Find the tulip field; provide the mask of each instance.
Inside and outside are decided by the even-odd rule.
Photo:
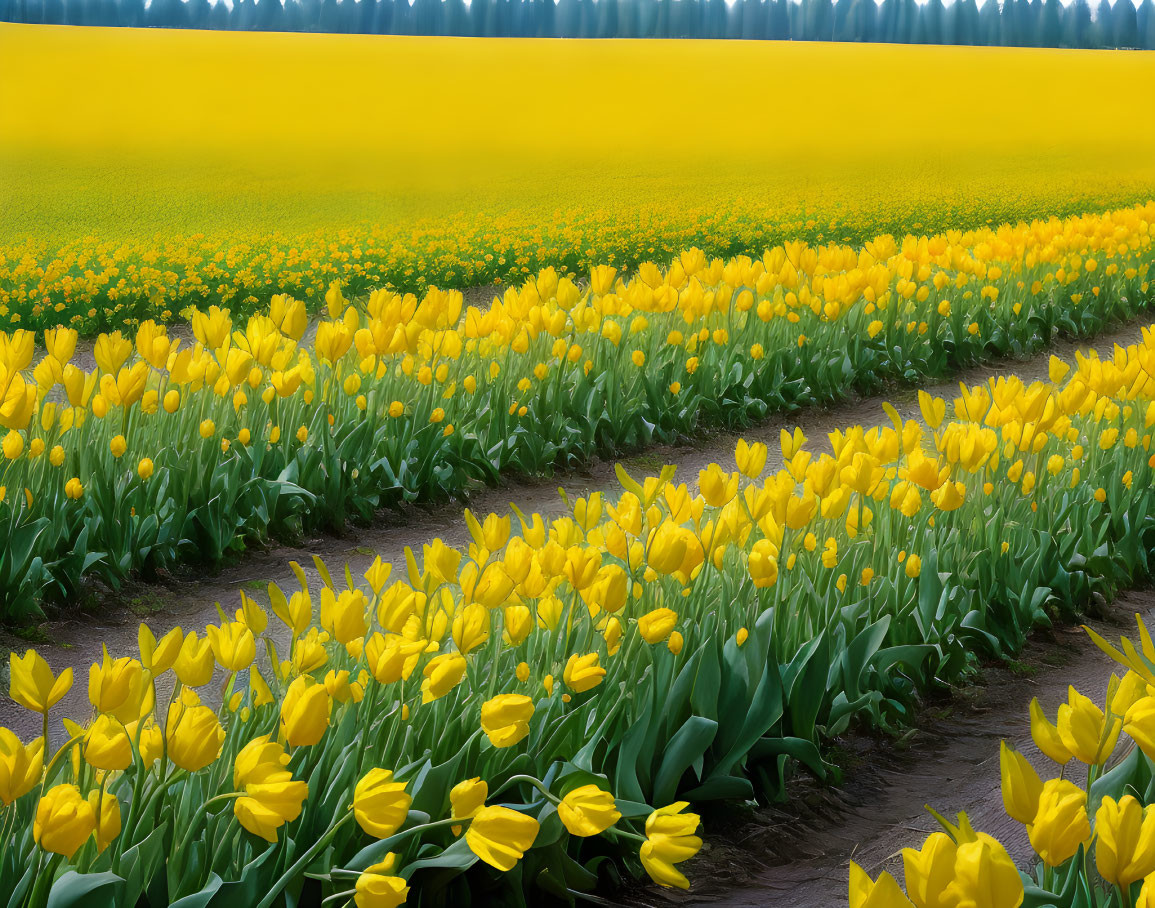
[[[1155,119],[1137,115],[1155,78],[1155,56],[1136,52],[717,41],[546,41],[1,25],[0,123],[0,642],[9,641],[0,707],[0,908],[360,908],[572,905],[661,888],[706,892],[712,818],[793,799],[800,783],[839,785],[847,737],[913,735],[928,698],[973,681],[992,659],[1013,663],[1034,631],[1068,623],[1155,575],[1155,323],[1155,280]],[[1002,799],[1039,860],[1017,867],[1005,845],[960,814],[903,857],[904,873],[843,861],[852,908],[1155,908],[1155,645],[1141,619],[1136,640],[1088,642],[1120,667],[1102,703],[1072,689],[1056,715],[1034,702],[1029,725],[1047,766],[1003,743]],[[233,599],[147,620],[118,641],[94,607],[253,562],[256,549],[285,569],[228,585]],[[438,533],[322,559],[313,543],[403,523],[424,510]],[[592,475],[602,461],[604,480],[543,504],[524,499],[540,480]],[[1058,357],[1057,342],[1094,339],[1125,323],[1127,341]],[[95,640],[91,666],[52,634],[63,621]],[[508,487],[513,504],[492,514],[475,493]],[[693,470],[662,464],[693,445]],[[930,385],[962,376],[957,395]]]
[[[107,653],[87,674],[94,719],[83,725],[53,711],[76,680],[71,668],[55,676],[35,650],[11,656],[11,697],[49,725],[63,717],[68,737],[52,747],[2,732],[0,785],[6,846],[0,871],[13,904],[298,904],[328,899],[366,905],[459,904],[464,899],[569,898],[623,872],[645,872],[659,885],[686,886],[681,866],[702,847],[691,804],[781,796],[791,760],[823,779],[835,775],[819,745],[854,724],[901,726],[920,689],[967,673],[977,654],[1013,654],[1033,627],[1073,617],[1082,602],[1149,576],[1155,400],[1155,329],[1138,345],[1071,364],[1052,358],[1049,382],[994,381],[963,389],[954,401],[921,396],[922,419],[833,433],[831,454],[813,455],[802,432],[782,432],[783,470],[766,474],[767,447],[739,442],[732,461],[702,470],[695,492],[669,470],[642,479],[619,468],[620,492],[567,501],[567,515],[547,522],[535,514],[464,515],[472,540],[465,552],[435,541],[396,570],[379,559],[359,578],[317,562],[321,584],[270,588],[204,628],[175,629],[158,639],[142,625],[136,653]],[[1117,656],[1131,668],[1107,716],[1075,692],[1056,726],[1035,715],[1042,747],[1060,763],[1077,756],[1102,794],[1144,789],[1151,770],[1138,752],[1110,773],[1096,775],[1123,725],[1142,747],[1153,654],[1146,638]],[[1005,755],[1009,811],[1024,816],[1046,869],[1028,885],[1040,895],[1091,885],[1071,857],[1087,839],[1084,792],[1072,781],[1038,783],[1013,755]],[[993,844],[961,825],[908,859],[908,879],[951,877],[965,904],[1019,906],[1024,885]],[[1111,864],[1109,828],[1136,822],[1126,797],[1100,807],[1096,853],[1105,879],[1139,880]],[[852,905],[901,905],[893,879],[872,883],[853,870]],[[229,674],[218,708],[201,699],[217,665]],[[291,642],[277,647],[271,623],[282,624]]]
[[[927,837],[920,849],[906,848],[902,852],[906,893],[888,871],[873,879],[851,862],[849,900],[851,908],[971,904],[998,908],[1067,904],[1146,908],[1155,902],[1155,812],[1152,789],[1155,759],[1155,652],[1147,626],[1138,619],[1138,643],[1124,636],[1118,649],[1088,627],[1091,640],[1120,666],[1120,675],[1112,674],[1103,707],[1072,687],[1054,722],[1034,700],[1030,712],[1031,734],[1046,763],[1043,775],[1023,754],[1001,743],[1000,766],[1003,805],[1009,817],[1021,824],[1037,860],[1029,872],[1019,872],[1000,840],[973,828],[964,812],[953,823],[931,810],[943,828]]]

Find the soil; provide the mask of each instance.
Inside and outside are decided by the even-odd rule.
[[[1006,837],[1013,854],[1022,835],[998,817],[998,738],[1026,735],[1027,704],[1037,690],[1052,713],[1070,681],[1082,684],[1089,695],[1102,693],[1107,679],[1105,660],[1085,645],[1076,648],[1079,633],[1061,629],[1039,657],[1044,666],[991,667],[984,685],[927,711],[916,731],[899,743],[863,738],[844,741],[848,770],[841,788],[814,787],[798,794],[795,807],[709,822],[710,851],[688,875],[699,880],[686,896],[651,890],[627,897],[633,905],[696,904],[811,906],[845,904],[847,862],[852,856],[874,875],[901,846],[918,843],[921,832],[933,828],[921,807],[931,800],[944,813],[970,807],[976,827]],[[418,550],[437,536],[455,547],[468,544],[459,502],[378,514],[371,526],[349,528],[344,536],[322,536],[294,545],[273,544],[215,572],[181,566],[153,583],[134,583],[87,606],[56,614],[37,628],[18,632],[0,629],[0,650],[36,647],[56,672],[73,665],[77,679],[54,714],[53,737],[62,733],[58,716],[87,716],[87,666],[100,659],[102,642],[114,656],[136,654],[137,625],[143,620],[158,636],[177,624],[189,630],[218,621],[217,602],[230,613],[238,607],[241,588],[267,602],[264,591],[270,580],[291,588],[296,583],[287,564],[296,559],[315,580],[312,556],[317,553],[337,572],[346,561],[356,577],[377,555],[403,572],[405,546]],[[678,478],[695,486],[698,472],[712,462],[731,463],[737,439],[766,441],[771,451],[768,470],[780,467],[779,430],[801,426],[816,453],[830,448],[826,433],[854,424],[889,425],[880,404],[888,399],[903,417],[918,417],[917,388],[896,388],[886,395],[851,398],[832,408],[775,416],[742,432],[713,434],[620,460],[634,476],[655,474],[666,463],[678,465]],[[612,461],[592,463],[585,471],[544,479],[512,479],[506,486],[479,490],[468,502],[475,513],[504,512],[512,500],[525,512],[554,516],[563,512],[558,483],[572,496],[619,489]],[[1077,350],[1097,349],[1109,356],[1113,346],[1136,343],[1150,316],[1116,326],[1089,344],[1062,340],[1041,356],[966,369],[953,380],[921,385],[930,393],[952,399],[960,381],[973,385],[993,376],[1016,374],[1025,380],[1046,379],[1050,352],[1070,362]],[[0,703],[0,721],[26,740],[40,733],[39,719],[5,697]],[[1131,595],[1121,601],[1133,609],[1155,611],[1155,597]],[[1053,670],[1045,660],[1065,653],[1070,662]]]

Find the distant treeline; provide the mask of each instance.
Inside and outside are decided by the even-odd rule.
[[[997,46],[1155,49],[1155,3],[1145,0],[1137,9],[1132,0],[1100,0],[1095,10],[1084,0],[1065,6],[1057,0],[987,0],[980,8],[975,0],[931,1],[921,5],[914,0],[801,0],[738,0],[729,6],[725,0],[474,0],[468,5],[460,0],[235,0],[231,6],[218,0],[21,0],[0,0],[0,20],[25,23],[233,30],[498,37],[647,38],[717,38]]]

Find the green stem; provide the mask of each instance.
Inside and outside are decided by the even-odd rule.
[[[270,908],[276,898],[293,879],[329,844],[341,827],[347,823],[355,815],[350,811],[339,819],[274,883],[261,901],[257,904],[256,908]]]

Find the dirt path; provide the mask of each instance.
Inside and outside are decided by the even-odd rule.
[[[102,641],[114,656],[135,654],[138,623],[144,619],[158,636],[178,623],[187,630],[217,621],[216,601],[231,614],[238,606],[241,587],[265,597],[264,590],[270,580],[287,586],[295,583],[287,563],[297,559],[314,578],[311,556],[318,553],[336,571],[347,561],[356,576],[378,555],[403,572],[405,545],[418,550],[436,536],[453,545],[466,546],[468,537],[461,516],[461,504],[451,503],[431,508],[380,512],[371,526],[353,528],[343,537],[324,536],[306,540],[298,546],[275,545],[263,551],[249,553],[237,564],[206,576],[203,569],[180,568],[157,584],[133,584],[97,608],[61,614],[42,624],[31,641],[57,672],[70,665],[76,669],[76,683],[53,716],[87,717],[87,668],[100,659]],[[679,480],[696,485],[698,471],[712,462],[731,463],[737,438],[764,440],[771,448],[770,470],[780,466],[779,429],[801,425],[815,451],[828,450],[827,432],[854,424],[889,424],[880,404],[889,399],[904,417],[918,416],[917,391],[902,387],[887,395],[851,399],[831,408],[776,416],[743,432],[718,434],[681,445],[659,447],[622,462],[635,476],[655,473],[666,463],[677,464]],[[563,509],[557,491],[560,482],[573,495],[619,490],[611,462],[598,462],[585,472],[541,480],[520,480],[501,488],[479,490],[469,504],[476,513],[505,512],[511,500],[525,511],[557,516]],[[992,375],[1016,373],[1025,379],[1046,378],[1048,353],[1024,362],[1008,361],[969,369],[951,381],[922,386],[933,394],[950,397],[957,395],[958,379],[974,384]],[[1149,316],[1109,330],[1091,345],[1061,342],[1052,351],[1065,358],[1089,345],[1109,354],[1113,344],[1135,343]],[[3,696],[0,700],[0,722],[25,738],[39,734],[39,719]],[[22,652],[31,642],[0,629],[0,647]],[[3,691],[7,691],[7,660],[0,670]],[[53,729],[61,731],[57,717]]]
[[[885,868],[902,880],[901,848],[920,847],[925,836],[939,827],[923,807],[927,803],[950,818],[965,809],[975,828],[999,838],[1020,866],[1029,866],[1032,856],[1023,826],[1005,816],[1000,790],[999,743],[1003,738],[1026,755],[1045,778],[1058,772],[1035,748],[1029,732],[1029,703],[1036,696],[1052,719],[1071,685],[1101,703],[1113,665],[1078,629],[1069,627],[1033,637],[1015,663],[987,665],[975,682],[948,695],[929,698],[913,730],[897,742],[878,736],[850,736],[834,754],[847,771],[843,786],[828,789],[801,780],[785,807],[706,819],[707,850],[686,868],[693,887],[686,893],[650,889],[626,894],[621,902],[639,908],[709,906],[720,908],[840,908],[847,905],[848,861],[855,860],[874,877]],[[1134,632],[1133,613],[1155,620],[1155,592],[1123,593],[1104,619],[1088,622],[1110,639]]]

